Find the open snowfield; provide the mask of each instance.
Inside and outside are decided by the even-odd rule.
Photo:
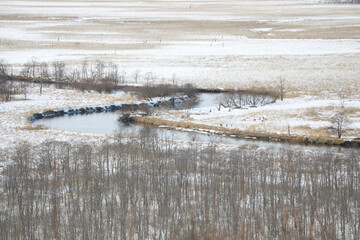
[[[133,72],[138,69],[143,80],[149,71],[157,76],[157,82],[171,82],[174,73],[178,82],[189,82],[201,87],[243,88],[262,87],[274,87],[279,76],[285,77],[288,82],[288,88],[295,94],[334,91],[341,87],[357,93],[360,88],[359,74],[360,38],[360,5],[346,5],[318,4],[319,1],[269,1],[265,0],[245,1],[238,0],[218,1],[113,1],[44,1],[21,0],[17,1],[1,1],[0,16],[0,57],[17,66],[35,57],[39,61],[47,61],[64,60],[68,66],[78,66],[83,59],[93,60],[100,59],[117,63],[127,74],[127,82],[131,81]]]
[[[360,133],[360,5],[348,5],[320,4],[316,1],[253,0],[249,1],[236,0],[218,1],[124,1],[83,1],[71,0],[45,1],[20,0],[16,1],[0,1],[0,56],[13,66],[12,72],[17,73],[21,65],[34,57],[38,61],[65,61],[69,68],[79,67],[81,62],[86,59],[92,61],[99,59],[116,63],[126,72],[126,82],[131,84],[135,70],[140,70],[140,81],[144,82],[149,71],[158,77],[153,81],[158,83],[173,82],[174,75],[176,83],[190,83],[203,88],[228,88],[247,89],[256,88],[275,89],[280,76],[285,79],[287,92],[285,102],[256,109],[227,111],[194,110],[187,121],[248,131],[271,133],[287,133],[290,127],[291,134],[299,135],[334,136],[328,129],[331,117],[339,106],[339,91],[345,94],[345,108],[351,121],[346,137],[359,137]],[[31,112],[62,108],[66,105],[71,107],[110,104],[115,101],[113,96],[102,95],[97,96],[56,90],[48,90],[55,91],[41,97],[30,95],[31,101],[0,104],[1,141],[11,142],[20,139],[28,140],[61,135],[62,139],[81,137],[79,135],[53,130],[27,130],[26,116]],[[176,119],[170,113],[166,119]]]

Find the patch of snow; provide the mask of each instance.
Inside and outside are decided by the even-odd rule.
[[[305,30],[303,29],[279,29],[275,31],[284,32],[300,32]]]
[[[272,30],[272,28],[257,28],[255,29],[250,29],[250,31],[255,32],[268,32]]]

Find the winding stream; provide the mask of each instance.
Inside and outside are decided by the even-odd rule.
[[[40,119],[33,122],[33,125],[38,126],[43,126],[54,129],[76,132],[103,134],[115,134],[119,131],[125,135],[139,135],[144,131],[155,131],[160,138],[189,141],[195,139],[199,142],[206,142],[215,141],[220,143],[242,145],[250,144],[262,147],[287,148],[303,150],[340,152],[351,151],[351,149],[337,146],[324,146],[316,145],[294,144],[289,145],[285,143],[272,141],[264,141],[245,138],[238,138],[221,135],[202,133],[191,131],[178,131],[174,129],[149,127],[135,124],[125,124],[117,120],[119,116],[119,112],[102,112],[94,114],[86,114],[68,115],[57,117]],[[198,108],[211,107],[216,106],[216,98],[220,95],[213,93],[200,93],[198,102],[194,107]]]

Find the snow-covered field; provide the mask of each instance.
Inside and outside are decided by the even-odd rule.
[[[279,76],[286,77],[289,87],[295,94],[323,91],[336,91],[340,86],[350,90],[359,89],[360,23],[360,5],[346,5],[318,4],[319,1],[286,1],[282,0],[270,1],[265,0],[247,1],[236,0],[220,1],[116,1],[68,1],[20,0],[18,1],[1,1],[0,16],[0,57],[15,65],[14,69],[34,57],[39,61],[48,61],[63,60],[70,66],[78,66],[83,59],[93,60],[100,59],[117,63],[127,74],[127,81],[131,81],[133,72],[139,69],[142,80],[149,71],[157,76],[157,82],[172,81],[172,77],[175,73],[177,82],[189,82],[201,87],[245,88],[260,87],[273,88]]]
[[[334,135],[327,131],[330,119],[339,104],[338,91],[345,93],[345,107],[352,122],[346,137],[359,137],[360,99],[360,5],[348,5],[319,4],[315,1],[256,0],[200,1],[125,1],[56,0],[52,1],[17,0],[0,2],[0,56],[13,66],[10,70],[17,74],[22,64],[34,57],[38,61],[64,61],[69,68],[79,67],[82,60],[99,60],[116,62],[126,73],[126,81],[131,82],[135,71],[140,70],[140,82],[145,83],[145,77],[149,72],[158,77],[153,81],[173,83],[174,75],[176,83],[192,83],[201,88],[235,88],[239,89],[262,88],[274,90],[280,77],[285,78],[287,92],[285,102],[256,109],[211,111],[207,108],[206,113],[194,110],[190,121],[216,126],[220,125],[243,130],[273,133],[287,133],[289,128],[292,134],[307,135]],[[81,135],[52,130],[27,130],[29,126],[24,117],[33,112],[68,106],[81,106],[111,104],[117,97],[105,95],[85,94],[50,89],[42,96],[30,95],[31,101],[4,103],[0,104],[1,141],[12,142],[20,139],[37,141],[47,135],[53,138],[72,139]],[[167,119],[173,119],[173,115],[168,115]]]

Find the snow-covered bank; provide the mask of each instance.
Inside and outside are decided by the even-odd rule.
[[[137,100],[132,96],[121,94],[101,94],[92,92],[90,93],[83,93],[77,90],[68,90],[48,88],[43,88],[43,92],[41,96],[37,87],[29,88],[28,100],[24,101],[22,95],[18,95],[15,101],[0,103],[0,148],[6,148],[20,141],[27,141],[38,144],[46,140],[77,141],[96,141],[104,139],[107,136],[100,134],[88,134],[71,132],[49,129],[44,129],[32,126],[29,120],[34,113],[43,112],[50,110],[78,107],[91,107],[111,104],[128,103],[133,103]]]
[[[310,97],[290,99],[256,108],[236,109],[209,107],[190,109],[192,110],[157,111],[157,116],[152,116],[152,120],[140,120],[144,123],[150,123],[156,125],[163,125],[214,130],[231,134],[254,136],[266,139],[270,137],[286,139],[288,138],[295,139],[300,142],[316,140],[317,143],[322,143],[326,140],[337,141],[336,133],[332,128],[331,117],[340,109],[346,112],[350,122],[341,139],[350,140],[360,137],[360,127],[358,123],[360,118],[360,100],[353,100],[349,99],[342,101],[345,108],[341,108],[339,99],[335,96],[332,100]],[[69,109],[87,109],[96,111],[95,107],[137,103],[139,101],[131,96],[122,94],[113,94],[85,93],[75,90],[67,90],[48,88],[43,88],[43,95],[39,94],[38,87],[29,88],[28,100],[24,101],[22,95],[17,96],[17,100],[5,103],[0,103],[0,148],[6,148],[20,141],[29,141],[37,144],[47,140],[80,141],[99,141],[108,137],[103,134],[96,134],[72,132],[52,129],[45,129],[31,125],[29,119],[36,113],[45,112],[52,113],[52,110]],[[98,108],[102,111],[107,108]]]
[[[207,129],[227,133],[228,135],[251,136],[262,139],[269,139],[290,140],[297,142],[324,144],[343,144],[344,141],[353,141],[360,138],[360,130],[358,122],[360,118],[360,100],[355,100],[349,99],[344,102],[344,106],[340,106],[339,99],[316,99],[310,96],[301,98],[287,99],[285,101],[254,108],[233,109],[227,108],[223,108],[219,109],[215,107],[201,108],[183,111],[165,111],[153,117],[138,118],[137,122],[159,126],[166,125],[173,127],[200,129]],[[339,139],[332,119],[334,115],[340,111],[344,113],[349,120],[343,130],[343,137]]]

